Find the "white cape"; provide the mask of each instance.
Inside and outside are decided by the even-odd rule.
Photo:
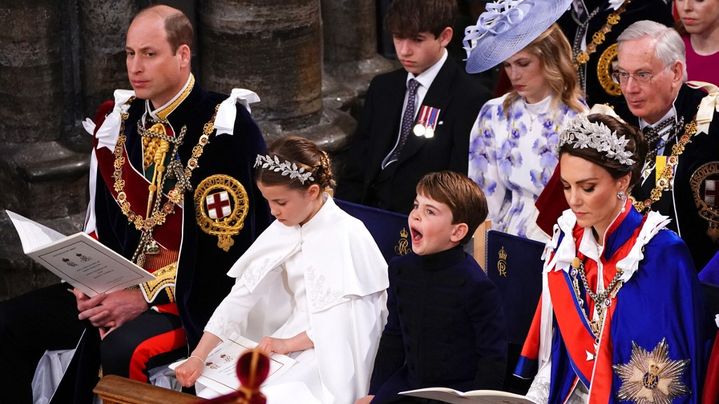
[[[242,335],[255,340],[274,331],[281,326],[290,314],[292,298],[279,278],[285,261],[301,250],[312,266],[304,275],[308,302],[310,327],[307,334],[313,340],[323,392],[323,401],[337,403],[349,403],[366,394],[380,337],[386,322],[386,290],[388,286],[387,265],[373,238],[361,222],[343,211],[328,197],[318,213],[306,225],[288,227],[276,221],[269,226],[229,271],[228,275],[237,278],[236,284],[214,313],[204,330],[223,338]]]

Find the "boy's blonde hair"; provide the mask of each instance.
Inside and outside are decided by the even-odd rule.
[[[486,218],[488,214],[488,207],[486,199],[482,191],[476,183],[466,176],[452,171],[443,171],[426,174],[418,183],[416,187],[416,193],[445,204],[449,207],[452,214],[452,224],[465,223],[468,227],[468,233],[461,241],[462,245],[470,240],[477,228]]]

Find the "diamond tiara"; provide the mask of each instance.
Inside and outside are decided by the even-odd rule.
[[[311,172],[306,171],[304,167],[298,167],[296,163],[285,160],[286,161],[282,161],[276,156],[264,155],[258,154],[254,166],[255,168],[260,167],[271,171],[280,173],[283,176],[289,176],[290,179],[297,179],[304,185],[306,181],[314,181],[314,179]]]
[[[618,137],[616,132],[611,130],[602,122],[595,123],[588,120],[587,116],[582,114],[577,116],[560,135],[559,140],[558,149],[567,144],[573,145],[574,149],[591,148],[624,165],[629,166],[633,165],[635,161],[632,157],[632,152],[626,150],[626,146],[630,141],[624,136]]]

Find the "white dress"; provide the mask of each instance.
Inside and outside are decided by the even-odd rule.
[[[255,340],[267,335],[286,339],[305,331],[314,344],[314,348],[302,354],[303,359],[292,367],[307,366],[312,368],[294,372],[319,381],[303,380],[317,398],[326,403],[350,403],[367,393],[374,360],[382,330],[386,321],[386,290],[388,286],[387,265],[372,237],[362,223],[337,207],[331,197],[327,196],[324,205],[312,219],[302,226],[288,227],[276,221],[267,228],[227,274],[237,278],[236,284],[211,317],[204,330],[224,339],[242,336]]]
[[[527,104],[521,97],[510,106],[509,115],[505,115],[503,105],[506,95],[488,101],[481,109],[470,135],[468,176],[478,183],[487,198],[489,210],[488,219],[492,221],[492,229],[544,242],[548,240],[548,236],[536,225],[537,210],[534,203],[550,178],[558,162],[556,150],[561,130],[578,113],[560,102],[559,108],[552,108],[550,96],[535,104]]]

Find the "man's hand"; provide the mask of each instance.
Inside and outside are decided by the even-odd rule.
[[[76,297],[79,314],[78,319],[83,320],[88,319],[93,326],[106,329],[105,333],[109,332],[125,323],[135,318],[140,314],[148,309],[148,305],[139,289],[130,289],[113,292],[109,294],[102,294],[89,298],[81,292],[76,289],[72,291]]]

